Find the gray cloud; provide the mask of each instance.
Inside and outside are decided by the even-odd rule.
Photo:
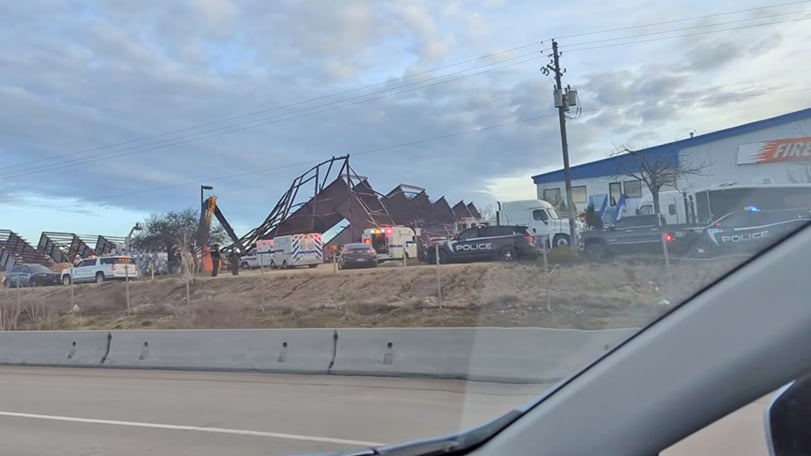
[[[319,3],[317,8],[298,1],[179,0],[146,10],[137,2],[87,2],[80,8],[69,2],[31,1],[12,4],[0,19],[0,189],[22,189],[151,212],[194,205],[200,183],[214,183],[227,215],[251,223],[261,220],[293,178],[311,164],[334,155],[352,154],[353,166],[383,192],[401,182],[424,185],[435,198],[444,194],[451,200],[477,198],[492,179],[556,165],[561,159],[557,120],[551,101],[551,83],[537,72],[539,61],[353,105],[379,89],[413,82],[419,78],[402,80],[403,74],[490,52],[493,46],[537,41],[531,14],[526,17],[526,32],[519,36],[515,7],[493,1],[487,10],[466,5],[403,0],[381,3],[358,0]],[[711,48],[698,56],[681,53],[671,65],[589,67],[581,73],[584,116],[569,122],[573,159],[583,161],[604,156],[606,147],[619,137],[656,138],[656,130],[682,116],[675,101],[692,95],[701,108],[704,95],[689,91],[699,67],[723,59]],[[500,124],[504,127],[376,152],[367,151]],[[387,79],[390,84],[306,103],[300,102]],[[267,112],[197,129],[187,127],[262,109]],[[175,129],[174,134],[107,148],[95,149]],[[712,95],[746,93],[747,88],[715,86]],[[518,37],[517,43],[494,42],[493,37],[506,32]],[[512,8],[509,16],[498,16],[502,8]],[[228,128],[244,130],[222,135]],[[222,176],[263,171],[230,178]],[[268,109],[296,103],[286,109]]]
[[[740,58],[745,55],[746,43],[741,42],[723,41],[721,42],[715,42],[710,45],[705,44],[693,46],[687,54],[687,69],[697,71],[707,71],[722,67],[727,64]]]

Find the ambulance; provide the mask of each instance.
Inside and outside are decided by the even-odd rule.
[[[369,228],[363,231],[362,236],[362,241],[372,247],[377,253],[378,262],[416,258],[418,253],[417,247],[416,236],[414,230],[405,226],[384,226],[375,228]]]
[[[251,269],[255,268],[268,267],[272,266],[273,240],[269,239],[270,240],[258,240],[255,248],[251,249],[248,255],[242,256],[240,260],[240,266],[244,269]]]
[[[277,236],[273,239],[271,266],[275,268],[280,268],[284,269],[305,266],[313,268],[322,263],[323,263],[323,245],[320,233],[306,233],[302,234],[297,234]]]

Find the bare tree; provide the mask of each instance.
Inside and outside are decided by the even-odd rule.
[[[620,167],[617,171],[618,175],[632,178],[642,182],[651,194],[655,214],[661,214],[659,196],[662,189],[668,187],[678,188],[679,181],[687,177],[704,175],[704,171],[711,165],[708,159],[698,161],[680,160],[678,156],[659,154],[651,154],[644,150],[633,150],[626,147],[620,150],[617,154],[627,154],[632,158],[627,164]]]
[[[484,207],[480,210],[481,219],[486,222],[494,221],[496,218],[496,211],[495,206],[491,204]]]
[[[162,214],[153,214],[145,223],[144,230],[133,239],[134,248],[150,251],[166,251],[170,259],[170,265],[176,252],[181,254],[181,264],[177,265],[182,269],[185,261],[183,257],[185,251],[187,257],[197,260],[201,253],[198,234],[199,226],[199,217],[197,212],[190,208],[180,211],[172,211]],[[213,225],[209,237],[209,243],[218,244],[225,240],[225,232],[221,226]],[[196,261],[192,270],[197,268]]]
[[[186,302],[190,306],[190,287],[198,270],[197,252],[195,251],[193,243],[198,234],[197,226],[187,225],[177,230],[174,234],[174,242],[178,247],[181,257],[181,272],[185,282],[186,292]]]

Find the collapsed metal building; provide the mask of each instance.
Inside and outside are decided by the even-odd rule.
[[[444,197],[432,202],[424,188],[403,184],[397,186],[384,196],[373,188],[367,177],[357,174],[350,164],[350,155],[344,155],[326,160],[314,166],[296,178],[262,223],[240,238],[238,242],[227,246],[225,250],[238,250],[249,249],[259,240],[282,235],[317,232],[322,234],[337,228],[338,232],[329,240],[330,244],[341,244],[360,241],[363,231],[368,228],[396,225],[408,226],[419,230],[422,236],[445,236],[455,233],[459,223],[478,213],[473,203],[466,204],[459,202],[467,209],[460,218]]]
[[[84,259],[96,255],[105,255],[123,252],[126,238],[118,236],[90,235],[78,235],[73,233],[55,232],[42,232],[36,248],[14,231],[0,229],[0,271],[5,271],[10,269],[18,263],[39,264],[48,267],[61,263],[72,263],[77,254]],[[96,247],[91,247],[92,243]]]
[[[359,175],[350,165],[349,154],[325,160],[293,179],[292,183],[260,225],[238,239],[220,212],[214,198],[213,210],[234,242],[222,250],[245,254],[261,239],[268,239],[281,235],[305,233],[334,233],[328,244],[337,245],[360,241],[363,231],[369,228],[397,225],[413,227],[422,239],[449,236],[480,220],[481,216],[473,203],[460,202],[452,207],[443,196],[432,202],[425,188],[401,183],[384,195],[375,190],[367,177]],[[129,237],[109,236],[92,236],[61,232],[42,232],[36,248],[11,230],[0,230],[0,270],[7,270],[19,262],[42,264],[46,266],[72,262],[77,255],[84,258],[94,255],[106,255],[126,252]]]
[[[56,263],[70,263],[78,254],[82,259],[96,254],[95,250],[87,244],[95,239],[95,237],[85,236],[80,236],[73,233],[49,232],[42,232],[37,249],[48,256]]]
[[[39,264],[50,267],[55,263],[51,258],[35,248],[30,244],[21,236],[15,232],[10,230],[0,230],[0,271],[10,270],[17,262]]]

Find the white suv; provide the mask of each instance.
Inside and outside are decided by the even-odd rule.
[[[101,283],[107,280],[117,279],[124,280],[128,278],[133,280],[139,276],[137,267],[131,257],[123,256],[107,256],[82,260],[78,265],[64,270],[61,275],[61,280],[64,285],[70,285],[71,283],[92,282]]]

